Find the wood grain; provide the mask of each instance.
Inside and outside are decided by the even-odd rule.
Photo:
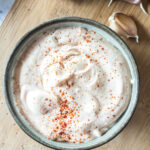
[[[108,1],[104,0],[16,0],[16,1],[12,8],[7,17],[0,28],[0,86],[0,150],[47,150],[49,149],[36,142],[26,135],[18,126],[14,121],[11,116],[5,103],[3,91],[3,77],[5,65],[9,55],[18,40],[28,31],[43,22],[56,17],[67,16],[77,16],[89,18],[100,22],[107,25],[108,23],[108,17],[115,11],[121,11],[133,17],[136,21],[138,26],[140,39],[140,43],[136,45],[135,40],[125,40],[129,46],[136,60],[139,69],[140,75],[140,96],[138,106],[134,115],[130,122],[124,130],[118,136],[108,143],[96,149],[97,150],[150,150],[150,16],[146,16],[140,9],[139,6],[132,5],[125,3],[118,2],[114,2],[110,8],[107,7]],[[150,11],[150,5],[149,8]]]

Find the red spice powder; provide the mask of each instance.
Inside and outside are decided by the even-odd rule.
[[[90,58],[90,56],[86,54],[84,55],[88,58]]]
[[[87,44],[88,43],[92,42],[90,40],[86,40]]]

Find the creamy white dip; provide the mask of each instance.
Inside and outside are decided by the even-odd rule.
[[[129,69],[124,58],[116,48],[100,35],[93,31],[77,27],[70,28],[64,28],[51,32],[44,32],[39,39],[34,42],[23,55],[17,65],[14,77],[14,84],[15,94],[19,108],[23,111],[23,114],[35,129],[48,138],[52,140],[80,143],[93,139],[100,136],[110,128],[127,108],[131,94],[131,78]]]

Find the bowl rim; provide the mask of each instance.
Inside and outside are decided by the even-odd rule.
[[[104,141],[98,144],[89,146],[86,148],[84,148],[84,149],[92,149],[103,145],[116,137],[126,126],[128,124],[134,113],[135,112],[138,101],[139,95],[139,73],[135,60],[131,51],[125,42],[113,31],[108,27],[98,22],[87,18],[75,17],[70,16],[68,17],[61,17],[50,20],[43,23],[35,27],[22,36],[13,49],[8,59],[5,67],[4,78],[3,85],[4,83],[4,90],[5,100],[8,108],[15,121],[24,132],[30,137],[39,143],[50,148],[61,149],[83,149],[83,148],[71,148],[63,147],[54,145],[54,144],[52,145],[41,140],[40,139],[40,138],[35,136],[20,120],[17,116],[10,103],[11,99],[9,95],[8,84],[9,81],[7,80],[8,76],[8,71],[11,64],[11,59],[13,59],[13,57],[17,52],[18,47],[31,35],[37,31],[49,25],[56,24],[63,22],[81,22],[85,24],[89,24],[96,27],[99,27],[108,32],[116,39],[117,39],[119,44],[120,42],[126,49],[128,53],[129,56],[130,54],[130,59],[132,60],[132,64],[134,67],[134,71],[136,74],[136,83],[137,81],[136,90],[135,101],[136,101],[132,109],[131,113],[127,119],[126,121],[125,119],[124,125],[120,127],[118,131],[111,137],[108,138],[107,141]]]

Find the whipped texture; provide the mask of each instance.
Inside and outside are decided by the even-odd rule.
[[[99,137],[108,130],[112,126],[125,110],[127,108],[131,94],[131,75],[127,64],[120,52],[101,35],[93,31],[78,27],[68,27],[49,32],[44,32],[24,53],[19,61],[15,71],[14,80],[15,94],[18,105],[21,109],[25,117],[35,129],[48,138],[52,140],[80,143]]]

